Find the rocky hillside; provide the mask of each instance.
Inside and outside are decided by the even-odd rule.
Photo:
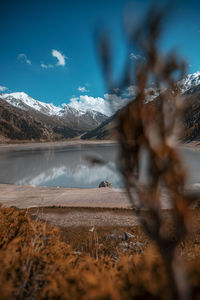
[[[185,91],[183,90],[184,99],[185,103],[185,108],[183,113],[182,118],[184,129],[182,139],[185,141],[200,140],[200,84],[198,84]],[[82,139],[115,139],[117,135],[117,113],[115,115],[109,118],[95,129],[88,132],[82,136]],[[160,104],[160,100],[159,95],[154,101],[146,105],[155,105],[159,108]]]
[[[101,122],[106,120],[108,117],[96,111],[88,110],[84,112],[76,110],[68,105],[63,105],[62,108],[54,106],[54,105],[37,101],[30,97],[24,93],[14,93],[10,94],[4,94],[0,96],[0,141],[19,140],[57,140],[76,137],[84,133],[97,127]]]
[[[13,107],[1,99],[0,100],[0,134],[2,138],[17,140],[46,139],[51,139],[53,136],[53,131],[47,128],[47,126],[38,120],[36,120],[30,116],[27,112],[23,111],[23,112],[19,109]]]
[[[197,86],[190,89],[185,93],[186,99],[186,112],[184,115],[185,133],[184,138],[186,141],[199,140],[200,140],[200,85]]]
[[[51,117],[45,116],[41,114],[33,112],[31,113],[12,106],[4,101],[5,100],[0,99],[0,141],[19,140],[36,140],[40,141],[45,140],[57,140],[65,138],[72,138],[79,135],[84,131],[80,129],[78,130],[67,126],[63,123],[56,119],[52,119]]]
[[[81,137],[81,139],[85,140],[89,139],[108,140],[116,139],[117,133],[117,126],[116,124],[117,114],[115,114],[107,119],[107,120],[103,122],[96,128],[88,132]]]

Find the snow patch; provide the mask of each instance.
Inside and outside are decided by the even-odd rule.
[[[200,71],[196,72],[192,74],[189,74],[184,78],[180,81],[179,80],[178,85],[181,91],[181,93],[183,93],[190,89],[191,88],[200,84]]]

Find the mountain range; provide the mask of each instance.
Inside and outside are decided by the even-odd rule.
[[[97,111],[89,109],[85,110],[77,110],[69,104],[64,104],[60,107],[33,99],[28,95],[23,92],[18,92],[14,93],[0,94],[0,142],[5,142],[22,140],[47,141],[61,140],[70,138],[95,139],[114,139],[116,135],[116,121],[118,112],[109,117]],[[200,138],[200,71],[187,76],[177,84],[187,103],[188,109],[184,116],[185,135],[183,139],[191,140]],[[156,102],[159,97],[157,90],[152,97],[147,96],[147,102],[152,101]]]
[[[0,95],[0,140],[2,141],[11,140],[58,140],[68,138],[73,138],[95,128],[100,124],[107,119],[107,116],[99,112],[92,110],[80,111],[82,110],[77,110],[69,105],[64,105],[61,107],[35,100],[23,92],[16,92],[18,93],[4,94]]]
[[[184,127],[182,139],[185,141],[200,140],[200,72],[195,72],[197,73],[189,74],[177,83],[180,92],[184,97],[185,105],[185,109],[183,115],[183,125]],[[92,130],[81,136],[81,139],[115,139],[117,135],[117,123],[116,121],[120,110],[100,124],[98,127]],[[154,93],[152,88],[152,98],[147,95],[146,99],[146,103],[153,102],[158,108],[160,99],[157,91]]]

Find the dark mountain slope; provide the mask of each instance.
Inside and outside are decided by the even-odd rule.
[[[94,139],[105,140],[116,139],[117,131],[117,123],[116,125],[117,114],[115,114],[107,119],[107,120],[103,122],[96,128],[88,132],[80,138],[85,140],[88,139]]]
[[[183,116],[183,121],[185,126],[184,137],[184,141],[200,140],[200,85],[197,86],[190,89],[185,93],[186,111],[184,115]]]
[[[55,140],[63,138],[71,138],[80,134],[80,132],[72,129],[59,123],[57,120],[51,120],[51,118],[39,113],[32,112],[32,113],[22,110],[11,105],[0,99],[0,136],[5,138],[9,140],[9,139],[14,140]]]
[[[6,102],[14,107],[28,112],[35,118],[39,119],[47,124],[51,126],[68,127],[81,133],[91,130],[95,128],[103,121],[108,117],[99,112],[90,109],[84,110],[78,110],[67,104],[63,104],[61,108],[52,104],[39,101],[34,99],[25,93],[23,92],[16,92],[14,93],[6,94],[2,94],[0,98]]]
[[[184,128],[183,133],[182,139],[185,141],[200,140],[200,85],[196,85],[198,86],[193,87],[188,90],[183,94],[184,96],[185,108],[183,112],[182,119]],[[117,135],[117,118],[118,114],[115,114],[100,125],[95,129],[89,132],[82,136],[82,139],[115,139]],[[159,111],[161,103],[160,102],[160,98],[159,96],[151,102],[146,105],[156,106],[158,111]]]

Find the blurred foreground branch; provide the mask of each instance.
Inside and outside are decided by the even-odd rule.
[[[169,299],[190,299],[190,289],[185,275],[178,262],[175,251],[177,246],[186,236],[189,217],[188,209],[190,202],[184,193],[185,185],[185,175],[179,155],[171,142],[177,132],[179,116],[182,110],[181,105],[182,100],[176,82],[183,77],[185,69],[185,63],[177,58],[173,52],[164,57],[160,54],[158,42],[161,34],[161,27],[163,18],[165,14],[164,10],[158,10],[151,8],[143,25],[132,31],[130,44],[137,48],[145,59],[136,61],[135,70],[135,75],[137,90],[136,96],[126,107],[122,109],[118,119],[118,123],[120,150],[120,155],[119,166],[124,178],[127,192],[130,200],[138,215],[141,223],[145,231],[150,238],[154,240],[160,252],[164,262],[169,286]],[[112,81],[110,78],[110,65],[109,58],[110,54],[105,52],[111,48],[107,44],[109,39],[104,39],[101,44],[102,61],[104,65],[105,77],[107,81],[109,90],[112,90]],[[168,200],[173,210],[170,221],[173,228],[173,237],[169,228],[169,223],[163,218],[162,209],[162,196],[164,189],[168,196]],[[153,80],[154,87],[161,92],[158,98],[147,104],[146,95],[146,91]],[[127,66],[119,89],[126,88],[131,83],[130,76],[130,65]],[[134,189],[138,193],[132,193]],[[144,210],[149,213],[143,214]]]

